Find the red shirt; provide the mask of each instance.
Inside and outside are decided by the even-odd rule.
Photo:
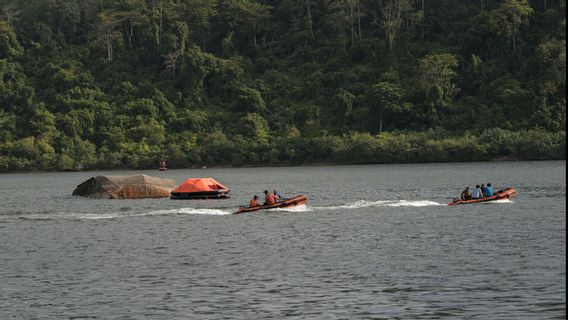
[[[274,204],[275,202],[275,198],[273,194],[269,193],[270,194],[267,194],[265,198],[266,204]]]

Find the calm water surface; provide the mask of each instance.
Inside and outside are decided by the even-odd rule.
[[[566,319],[566,161],[445,164],[216,169],[127,172],[102,172],[15,174],[0,175],[0,319],[476,319]],[[70,196],[76,185],[98,174],[135,174],[139,173],[173,178],[180,183],[188,177],[214,177],[232,189],[232,199],[217,201],[125,200],[94,200]],[[246,204],[252,195],[276,188],[285,195],[306,194],[310,200],[306,207],[258,214],[230,215],[241,204]],[[457,207],[445,206],[464,186],[491,181],[496,188],[515,186],[520,193],[513,201]]]

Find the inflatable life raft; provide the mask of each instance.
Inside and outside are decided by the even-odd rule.
[[[467,200],[456,199],[452,202],[447,205],[451,206],[455,206],[465,204],[469,204],[487,202],[500,200],[504,199],[508,199],[513,197],[516,196],[517,191],[513,188],[506,188],[508,189],[501,190],[495,193],[494,194],[494,195],[490,197],[486,197],[477,199],[473,199]]]
[[[304,204],[308,201],[307,196],[301,195],[292,198],[277,202],[273,204],[269,205],[264,205],[253,207],[240,207],[238,211],[233,214],[238,214],[257,211],[262,210],[266,210],[278,208],[283,208],[292,207]]]
[[[171,192],[171,199],[178,200],[195,200],[218,199],[226,199],[230,198],[229,194],[230,189],[224,186],[212,178],[190,178],[177,188]]]

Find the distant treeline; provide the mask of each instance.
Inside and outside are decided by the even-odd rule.
[[[328,163],[432,162],[507,159],[565,159],[566,121],[566,0],[112,0],[0,0],[0,171],[41,170],[78,170],[102,168],[155,168],[162,157],[173,167]]]
[[[165,152],[168,156],[170,168],[183,168],[207,165],[238,166],[324,164],[365,164],[388,163],[449,162],[501,160],[541,160],[566,159],[566,132],[553,133],[542,130],[536,130],[513,132],[501,129],[488,129],[478,136],[468,133],[462,136],[453,136],[448,133],[431,130],[425,132],[389,133],[374,135],[367,133],[350,133],[339,136],[326,135],[309,138],[301,137],[298,131],[291,131],[285,136],[269,142],[252,142],[242,138],[228,139],[221,131],[195,138],[194,142],[170,146],[164,150],[156,148],[147,150],[133,149],[128,153],[111,152],[100,154],[93,145],[82,146],[81,153],[76,159],[66,156],[58,157],[53,153],[40,153],[41,146],[34,146],[32,139],[18,142],[13,149],[13,156],[0,158],[0,168],[4,170],[31,170],[35,169],[50,170],[107,169],[144,169],[157,167],[156,160]]]

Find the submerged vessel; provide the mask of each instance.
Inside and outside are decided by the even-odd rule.
[[[230,189],[224,186],[212,178],[190,178],[177,188],[171,192],[171,199],[178,200],[194,200],[217,199],[225,199],[230,198],[229,194]]]
[[[176,181],[172,179],[168,179],[143,175],[121,176],[104,176],[100,175],[92,178],[79,185],[73,192],[73,196],[81,196],[100,199],[132,199],[155,198],[166,198],[170,196],[172,191],[177,187]]]
[[[492,196],[490,197],[485,197],[483,198],[466,200],[456,199],[452,202],[447,205],[451,206],[455,206],[465,204],[469,204],[487,202],[500,200],[504,199],[508,199],[513,197],[516,196],[516,189],[512,188],[506,188],[506,189],[498,191]]]
[[[303,195],[301,195],[288,199],[269,205],[262,205],[254,207],[240,207],[238,211],[233,214],[238,214],[257,211],[262,210],[266,210],[278,208],[283,208],[292,207],[304,204],[308,201],[307,197]]]

